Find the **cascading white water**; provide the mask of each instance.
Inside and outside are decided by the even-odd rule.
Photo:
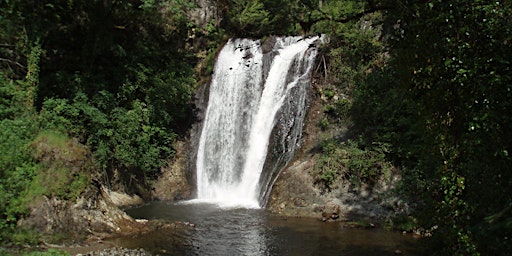
[[[260,193],[268,186],[259,184],[269,145],[269,139],[276,123],[276,117],[291,90],[297,85],[304,86],[308,85],[312,65],[317,52],[314,43],[320,38],[316,36],[307,38],[296,37],[278,38],[272,50],[267,53],[263,53],[260,41],[241,39],[230,40],[221,51],[218,57],[211,83],[209,99],[199,143],[196,163],[198,199],[202,201],[208,201],[230,206],[259,207]],[[302,109],[305,103],[302,99]]]

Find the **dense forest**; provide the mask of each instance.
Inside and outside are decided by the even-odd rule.
[[[322,144],[323,156],[328,164],[321,166],[318,178],[327,187],[335,178],[368,183],[390,166],[402,170],[402,180],[397,192],[415,209],[406,220],[425,234],[429,255],[507,255],[512,249],[512,140],[509,130],[512,125],[512,1],[454,0],[213,0],[221,15],[205,24],[194,23],[189,14],[197,5],[193,0],[114,0],[22,1],[0,0],[0,241],[5,248],[38,242],[37,235],[17,228],[17,224],[28,212],[30,202],[43,195],[73,200],[96,178],[108,186],[135,180],[148,185],[159,173],[159,169],[174,157],[174,142],[184,137],[194,120],[193,96],[198,86],[210,75],[216,52],[229,37],[247,37],[264,38],[268,36],[321,33],[328,35],[329,41],[321,49],[322,79],[326,86],[321,95],[328,100],[324,107],[325,117],[318,125],[323,128],[344,125],[350,126],[350,135],[341,139],[334,138]],[[48,150],[93,159],[90,173],[66,169],[65,157],[48,158]],[[350,161],[335,161],[344,158],[348,151]],[[45,148],[49,143],[60,150]]]

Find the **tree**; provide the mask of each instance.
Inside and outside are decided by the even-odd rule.
[[[192,93],[196,85],[193,67],[197,61],[187,49],[187,38],[192,27],[186,15],[187,9],[193,7],[193,2],[186,0],[152,0],[132,1],[94,0],[90,1],[72,0],[68,1],[0,1],[0,126],[2,131],[0,135],[0,217],[0,233],[2,241],[7,241],[3,235],[11,233],[18,219],[26,213],[27,196],[37,190],[29,184],[39,177],[70,173],[61,166],[48,165],[34,157],[32,144],[46,135],[62,138],[71,141],[87,151],[91,150],[96,163],[107,177],[117,170],[124,179],[117,183],[129,183],[134,177],[145,184],[159,173],[160,168],[174,155],[173,144],[180,132],[186,131],[193,118],[191,102]],[[87,183],[86,179],[79,178],[76,183],[59,183],[47,196],[66,194],[66,184],[78,187]],[[134,192],[142,192],[144,185],[128,187]],[[78,173],[76,177],[88,177],[89,173]]]
[[[511,249],[507,239],[511,236],[509,206],[511,202],[512,179],[510,171],[512,160],[509,153],[512,138],[507,131],[512,125],[512,120],[509,114],[512,106],[511,67],[509,57],[512,53],[510,19],[508,14],[512,11],[511,3],[460,0],[448,1],[411,1],[398,1],[398,8],[389,10],[386,19],[386,29],[391,51],[390,65],[379,74],[386,79],[370,80],[367,89],[373,83],[378,88],[370,102],[382,101],[390,103],[391,109],[385,110],[385,104],[378,104],[376,109],[362,109],[375,118],[381,110],[384,127],[374,134],[374,139],[391,140],[396,154],[404,169],[404,183],[414,198],[419,199],[417,213],[424,227],[436,227],[433,240],[440,244],[432,248],[442,248],[438,253],[449,255],[484,255],[491,254],[504,255]]]

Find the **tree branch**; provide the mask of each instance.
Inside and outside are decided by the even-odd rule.
[[[12,64],[13,64],[23,69],[25,69],[27,68],[18,62],[3,58],[0,58],[0,61],[6,62]]]

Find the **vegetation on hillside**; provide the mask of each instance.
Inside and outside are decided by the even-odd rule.
[[[355,23],[358,27],[348,30],[346,24],[343,32],[329,35],[346,35],[336,41],[342,45],[330,45],[330,61],[332,90],[323,91],[323,96],[332,99],[325,110],[330,117],[320,125],[333,124],[349,112],[348,119],[353,126],[348,141],[340,141],[336,150],[330,141],[323,146],[322,162],[334,163],[343,162],[334,169],[324,168],[321,178],[328,183],[336,173],[339,178],[351,179],[349,160],[358,160],[358,153],[352,153],[348,159],[345,152],[353,150],[354,141],[360,150],[374,152],[365,157],[366,165],[385,154],[387,161],[401,168],[403,178],[399,191],[415,208],[413,215],[420,227],[433,234],[429,253],[444,255],[506,255],[512,249],[508,240],[512,234],[512,199],[510,195],[512,187],[510,147],[512,138],[507,131],[511,127],[512,79],[510,56],[512,56],[510,12],[512,8],[511,2],[460,1],[366,1],[384,7],[380,13],[382,17],[373,17],[369,23],[363,19]],[[369,173],[364,164],[360,166],[359,178]],[[379,167],[373,167],[373,173],[378,174]],[[379,30],[371,29],[371,26],[382,26]]]
[[[0,160],[0,239],[4,243],[25,243],[23,236],[15,235],[17,221],[26,214],[31,200],[35,197],[44,195],[73,201],[89,183],[93,173],[102,173],[94,177],[108,186],[135,181],[143,185],[156,176],[162,166],[174,156],[173,144],[180,134],[187,130],[192,116],[190,102],[196,83],[193,55],[185,50],[191,24],[186,15],[187,10],[193,6],[193,2],[183,1],[0,1]],[[95,161],[83,169],[85,158]]]
[[[174,156],[173,143],[187,131],[192,117],[191,99],[199,77],[194,69],[199,61],[207,62],[199,75],[209,75],[216,50],[227,36],[262,37],[274,34],[325,33],[331,40],[320,50],[325,86],[321,96],[327,100],[324,109],[326,116],[319,124],[323,129],[348,124],[351,132],[342,139],[330,137],[322,146],[323,153],[318,162],[318,179],[327,187],[336,179],[347,179],[354,183],[369,183],[392,168],[401,168],[403,179],[398,192],[414,206],[417,225],[432,233],[432,253],[443,255],[505,255],[511,250],[512,224],[512,161],[510,153],[511,137],[507,131],[512,127],[512,75],[510,59],[512,55],[512,3],[508,1],[456,0],[278,0],[216,0],[224,17],[199,29],[190,21],[187,12],[195,3],[191,0],[82,1],[3,1],[0,5],[0,237],[3,244],[25,243],[27,236],[14,235],[17,221],[25,215],[30,198],[43,195],[73,200],[90,180],[92,170],[102,173],[107,185],[135,180],[145,184],[156,176],[160,167]],[[94,160],[88,170],[64,172],[83,156]],[[50,181],[53,176],[51,189],[36,185]],[[200,51],[205,52],[204,60],[196,59]],[[47,152],[54,152],[56,157],[48,160]]]

